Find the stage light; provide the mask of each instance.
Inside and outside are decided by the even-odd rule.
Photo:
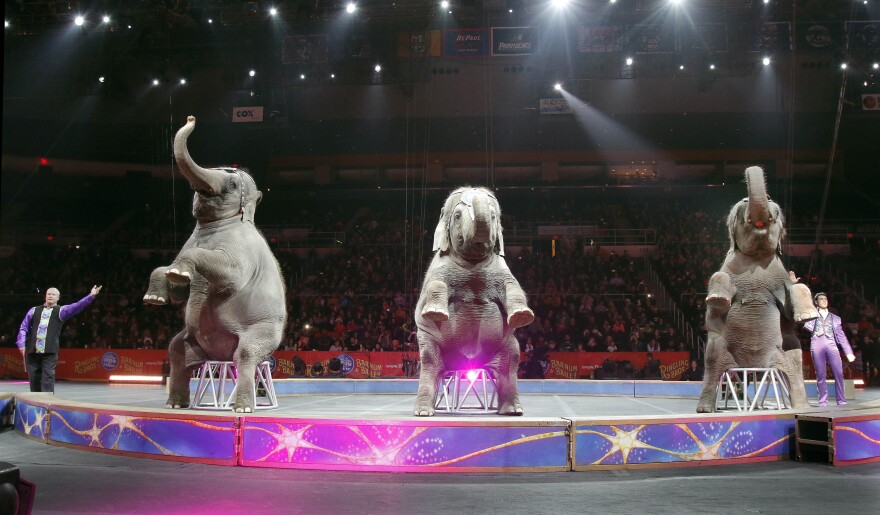
[[[876,69],[880,68],[880,63],[876,62],[875,61],[872,65],[872,68],[876,70]]]
[[[249,76],[252,77],[254,77],[256,75],[256,71],[253,69],[252,68],[249,72]]]
[[[272,16],[276,16],[278,12],[276,8],[274,7],[272,7],[271,9],[270,7],[269,14]]]
[[[376,73],[380,73],[382,70],[382,68],[380,64],[376,64],[374,68],[374,70]]]
[[[185,78],[181,78],[179,82],[181,86],[182,85],[184,85],[188,82],[187,81]]]
[[[769,57],[765,57],[762,59],[762,63],[764,66],[768,66],[771,62],[770,58]]]
[[[682,2],[682,0],[670,0],[670,3],[674,5],[680,5]]]
[[[513,13],[513,9],[509,9],[509,13]]]
[[[684,70],[685,68],[685,67],[683,64],[679,66],[680,71],[681,70]]]
[[[129,31],[132,27],[131,25],[127,25],[127,29],[129,29]]]
[[[763,0],[763,1],[764,4],[768,4],[769,2],[769,0]]]
[[[611,4],[612,2],[612,4],[616,3],[617,0],[609,0]]]
[[[48,166],[49,163],[47,158],[43,157],[40,157],[39,160],[39,165],[42,166]]]
[[[213,23],[213,19],[211,18],[210,18],[207,20],[208,24],[212,24]]]
[[[303,80],[307,77],[303,74],[300,74],[300,79]]]
[[[357,7],[355,3],[353,2],[349,2],[346,6],[346,12],[350,14],[354,13]]]
[[[335,79],[335,74],[331,73],[330,76],[331,79]]]
[[[134,382],[143,383],[161,383],[163,380],[163,376],[129,375],[112,375],[108,378],[110,382],[126,382],[130,383]]]
[[[10,22],[7,20],[4,21],[4,26],[5,28],[9,28],[10,26]]]
[[[469,381],[474,383],[479,376],[480,371],[478,370],[469,370],[466,372],[466,376]]]
[[[570,0],[551,0],[551,4],[556,8],[559,9],[564,8],[568,5],[569,1]]]
[[[105,24],[109,24],[111,20],[110,16],[106,15],[105,14],[102,18],[102,22]]]
[[[442,9],[448,9],[450,5],[450,2],[446,0],[444,0],[440,2],[440,5]]]
[[[557,83],[554,84],[554,90],[558,91],[562,91],[562,84],[557,82]]]
[[[160,82],[159,81],[158,79],[153,79],[152,84],[154,86],[158,86]]]
[[[631,57],[627,57],[625,62],[627,66],[631,66],[633,64],[633,60]]]
[[[104,83],[105,82],[105,78],[104,76],[100,76],[98,79],[98,80],[100,83]]]
[[[847,64],[846,62],[842,63],[841,63],[840,67],[842,70],[846,70],[848,65]]]
[[[710,70],[715,70],[715,66],[714,64],[710,64],[709,67]]]
[[[77,17],[76,15],[74,22],[77,26],[81,26],[84,24],[85,20],[85,19],[82,15],[78,15]]]
[[[863,84],[863,86],[867,87],[868,85],[868,81],[864,81]]]

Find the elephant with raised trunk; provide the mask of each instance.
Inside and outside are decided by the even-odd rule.
[[[195,191],[192,212],[197,221],[194,231],[173,262],[152,272],[144,303],[162,305],[170,301],[185,302],[185,327],[169,343],[170,379],[170,395],[167,402],[168,408],[187,408],[190,403],[190,379],[193,368],[208,360],[234,361],[238,371],[238,387],[233,409],[237,412],[250,412],[255,409],[253,391],[256,367],[279,346],[286,320],[285,290],[280,268],[265,239],[254,224],[255,209],[262,196],[253,179],[246,171],[233,168],[203,168],[193,161],[187,148],[187,139],[194,130],[195,118],[191,116],[174,138],[174,155],[181,172]]]
[[[435,253],[425,277],[415,313],[421,363],[418,393],[414,410],[415,416],[430,416],[434,414],[434,399],[439,379],[446,370],[486,368],[496,380],[499,415],[523,415],[523,410],[518,398],[517,375],[520,352],[519,345],[513,334],[515,328],[527,325],[533,321],[534,315],[527,305],[526,296],[505,262],[500,207],[494,195],[485,188],[464,187],[453,191],[444,203],[434,237],[433,249]]]
[[[796,323],[818,317],[808,286],[797,283],[793,275],[786,271],[780,258],[782,241],[785,235],[784,220],[780,206],[767,196],[763,169],[750,166],[745,173],[748,197],[735,204],[729,213],[727,223],[730,241],[730,248],[721,269],[709,279],[706,320],[708,332],[704,379],[697,412],[714,412],[716,407],[716,386],[725,369],[742,367],[775,368],[784,373],[788,380],[793,408],[808,408],[803,378],[802,353],[796,331]]]

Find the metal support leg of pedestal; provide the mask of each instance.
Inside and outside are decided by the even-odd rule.
[[[446,371],[438,381],[437,392],[435,396],[435,410],[459,413],[465,410],[477,410],[487,413],[493,409],[498,409],[495,405],[496,395],[496,384],[494,379],[486,369],[474,369],[470,370]],[[476,405],[468,405],[471,396],[476,401]],[[464,392],[461,391],[464,384]]]
[[[716,407],[722,399],[724,403],[720,409],[728,409],[731,397],[736,405],[737,411],[753,411],[757,409],[787,409],[791,407],[790,394],[786,378],[776,368],[735,368],[725,371],[719,381],[716,391]],[[769,408],[767,402],[772,389],[773,394]]]
[[[238,376],[235,363],[227,361],[206,361],[202,365],[198,373],[199,380],[191,407],[198,409],[231,409],[234,401],[238,386]],[[266,361],[258,365],[255,374],[253,398],[255,408],[274,408],[278,406],[277,399],[272,381],[270,363]],[[265,393],[265,401],[258,402],[257,391],[262,388]],[[210,398],[206,400],[205,395],[210,388]]]

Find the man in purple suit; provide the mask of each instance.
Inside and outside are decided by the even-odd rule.
[[[16,343],[22,354],[28,374],[31,392],[54,392],[55,372],[60,348],[59,339],[63,323],[81,312],[91,303],[103,287],[95,285],[90,293],[76,303],[59,307],[57,303],[61,295],[57,288],[50,288],[46,291],[44,304],[29,309],[20,327]]]
[[[828,296],[821,291],[814,296],[819,313],[819,317],[804,323],[804,329],[811,331],[811,353],[816,372],[820,407],[827,406],[828,392],[826,381],[826,363],[830,366],[835,382],[836,401],[838,405],[846,405],[843,374],[843,366],[838,347],[838,343],[843,349],[849,362],[853,362],[855,358],[851,347],[843,331],[841,318],[828,310]]]

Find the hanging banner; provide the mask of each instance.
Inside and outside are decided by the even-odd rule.
[[[676,50],[675,44],[674,29],[670,23],[663,25],[643,25],[630,27],[629,33],[633,35],[629,40],[632,48],[638,53],[670,53]]]
[[[325,33],[320,35],[287,36],[283,39],[282,48],[282,63],[287,64],[310,63],[320,63],[327,62],[328,58],[328,37]]]
[[[233,107],[232,122],[236,123],[263,122],[263,114],[264,106],[243,106],[241,107]]]
[[[491,32],[492,48],[491,52],[493,56],[522,55],[529,55],[537,53],[537,31],[532,27],[492,27]]]
[[[595,377],[595,371],[603,366],[606,360],[613,360],[617,365],[618,369],[629,366],[634,371],[641,371],[647,363],[647,353],[643,352],[559,352],[548,354],[548,366],[545,372],[545,379],[582,379]],[[656,352],[653,356],[660,361],[660,371],[663,380],[678,380],[689,365],[690,357],[689,352]]]
[[[445,30],[443,34],[443,56],[448,57],[480,57],[488,55],[489,51],[489,29],[461,29],[459,30]]]
[[[407,58],[429,56],[441,56],[441,32],[435,31],[403,32],[398,32],[397,43],[397,56],[403,58]]]
[[[834,49],[842,47],[843,27],[841,23],[833,22],[820,22],[818,23],[798,23],[796,30],[796,42],[798,50],[823,50]]]
[[[850,49],[880,50],[880,21],[859,21],[857,22],[846,22],[846,31],[850,39]]]
[[[741,30],[744,36],[746,42],[746,48],[748,51],[769,53],[777,51],[783,51],[791,49],[791,25],[787,22],[769,22],[755,25],[751,24],[741,26]]]
[[[573,111],[566,100],[562,98],[539,99],[539,114],[544,115],[572,114]]]
[[[728,48],[727,24],[698,24],[690,27],[689,30],[682,30],[683,46],[688,49],[704,51],[709,53],[726,52]]]
[[[625,28],[621,25],[615,25],[611,26],[584,26],[580,27],[578,35],[578,50],[582,53],[605,53],[622,52],[625,47],[627,39]]]

